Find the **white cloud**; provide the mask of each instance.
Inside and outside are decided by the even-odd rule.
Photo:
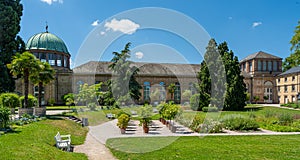
[[[253,28],[258,27],[256,26],[262,25],[262,22],[254,22],[252,25]]]
[[[62,4],[63,2],[63,0],[41,0],[41,1],[49,4],[50,5],[55,2],[57,2]]]
[[[142,59],[144,55],[142,52],[137,52],[136,51],[135,56],[137,59]]]
[[[232,20],[234,18],[230,16],[230,17],[227,18],[230,20]]]
[[[96,20],[90,25],[94,26],[98,26],[99,24],[99,20]]]
[[[109,30],[118,31],[119,31],[125,34],[133,34],[140,26],[140,25],[135,23],[132,21],[128,19],[123,19],[119,20],[113,19],[109,22],[106,22],[104,26],[105,26],[107,31]]]
[[[105,33],[106,32],[102,31],[101,30],[100,35],[104,35]]]

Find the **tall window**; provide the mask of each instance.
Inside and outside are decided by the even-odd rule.
[[[257,65],[258,71],[261,71],[261,60],[258,60],[258,65],[257,63],[258,67]]]
[[[292,92],[295,92],[295,85],[292,85]]]
[[[189,85],[189,89],[191,92],[193,96],[196,92],[196,89],[194,85],[194,83],[190,82]]]
[[[272,71],[272,62],[270,61],[268,61],[268,71]]]
[[[263,61],[263,71],[266,71],[267,63],[266,61]]]
[[[67,58],[68,60],[67,56],[64,56],[64,67],[67,67]]]
[[[284,86],[284,92],[288,92],[288,90],[287,86]]]
[[[144,100],[150,100],[150,82],[144,82]]]
[[[243,63],[243,71],[246,71],[246,63]]]
[[[41,105],[44,105],[45,104],[45,100],[44,95],[45,94],[44,91],[44,87],[42,87],[42,91],[41,100]],[[38,86],[34,86],[34,95],[37,99],[39,94],[39,88],[38,90],[39,87]]]
[[[55,65],[56,55],[51,53],[49,53],[48,56],[48,61],[51,66],[54,66]]]
[[[166,98],[165,84],[164,82],[160,82],[159,85],[159,92],[160,90],[159,100],[164,101]]]
[[[277,61],[273,61],[273,71],[278,71],[278,66]]]
[[[38,54],[41,56],[39,58],[41,62],[47,62],[46,57],[46,53],[42,53]]]
[[[181,97],[181,93],[180,84],[179,82],[176,82],[175,85],[176,86],[174,94],[174,100],[176,101],[180,101]]]
[[[249,62],[249,71],[252,72],[253,71],[252,66],[252,62]]]
[[[57,66],[60,66],[61,68],[62,64],[62,55],[57,55]]]

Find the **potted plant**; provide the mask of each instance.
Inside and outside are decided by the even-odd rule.
[[[130,120],[130,119],[129,115],[125,114],[121,114],[118,118],[117,126],[120,128],[122,134],[125,134],[126,128],[127,127]]]
[[[140,115],[140,125],[144,126],[143,127],[144,133],[148,133],[149,131],[149,126],[151,122],[152,110],[152,106],[150,105],[146,105],[142,107],[141,106]]]

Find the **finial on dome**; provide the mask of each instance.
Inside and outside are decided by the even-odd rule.
[[[46,20],[46,31],[48,34],[48,25]]]

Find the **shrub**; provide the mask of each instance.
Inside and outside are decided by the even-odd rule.
[[[8,126],[9,120],[10,120],[9,116],[10,114],[10,110],[6,107],[0,106],[0,128],[7,128]]]
[[[19,96],[17,94],[13,93],[2,93],[0,96],[0,104],[1,104],[5,107],[13,108],[18,107],[20,107],[20,103]]]
[[[236,116],[232,116],[232,115],[227,118],[224,119],[223,122],[225,128],[231,130],[256,130],[260,127],[259,126],[255,120],[253,119],[243,117],[240,115]]]
[[[117,126],[122,129],[125,129],[127,127],[130,120],[130,118],[127,114],[123,114],[119,116],[118,119]]]
[[[287,113],[282,113],[280,114],[279,114],[278,118],[280,126],[281,125],[288,125],[292,123],[293,123],[293,116],[291,114]]]
[[[90,103],[89,102],[88,107],[91,111],[95,111],[97,106],[96,103]]]
[[[192,110],[197,111],[201,111],[202,109],[200,106],[200,94],[197,94],[193,95],[190,99],[190,105]]]
[[[218,108],[216,107],[203,107],[202,110],[204,112],[218,112]]]
[[[28,97],[28,108],[30,108],[36,106],[38,102],[36,97],[32,96],[34,95],[29,94]],[[23,96],[21,96],[20,99],[22,108],[24,108],[24,101],[25,97]]]
[[[192,121],[192,124],[190,126],[191,129],[196,132],[199,132],[201,127],[200,125],[204,122],[205,117],[200,115],[201,114],[197,114]]]
[[[205,120],[203,124],[201,124],[199,129],[198,129],[200,133],[220,133],[224,132],[222,130],[223,126],[221,122],[212,120],[213,119],[207,119],[209,120]]]
[[[264,116],[267,118],[273,118],[277,116],[277,113],[273,110],[268,110],[270,109],[266,110],[265,109]]]

